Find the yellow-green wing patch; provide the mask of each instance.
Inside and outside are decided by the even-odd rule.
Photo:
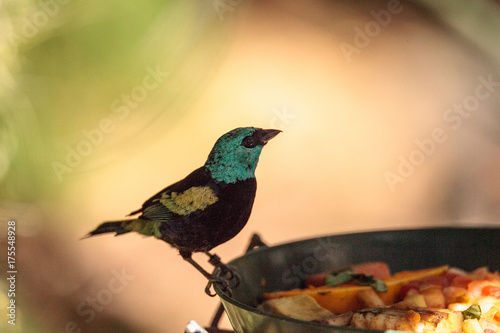
[[[174,213],[180,215],[187,215],[197,210],[204,210],[208,206],[216,202],[218,199],[213,189],[207,186],[200,186],[196,187],[192,187],[180,193],[176,192],[172,192],[169,194],[164,193],[161,198],[160,201],[165,207]]]

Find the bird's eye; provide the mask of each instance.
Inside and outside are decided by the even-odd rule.
[[[242,141],[241,145],[247,148],[253,148],[257,146],[257,143],[255,138],[251,136],[246,136]]]

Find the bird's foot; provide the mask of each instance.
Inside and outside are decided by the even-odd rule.
[[[216,292],[212,293],[211,289],[215,284],[219,285],[221,290],[231,296],[232,294],[229,283],[228,279],[224,278],[224,277],[209,273],[196,262],[192,259],[190,253],[186,254],[181,252],[181,254],[185,260],[191,264],[201,273],[208,279],[208,283],[205,289],[206,294],[212,297],[216,296]],[[220,258],[219,261],[220,263]]]
[[[209,252],[205,252],[209,257],[209,263],[213,265],[215,267],[221,269],[221,275],[226,276],[224,275],[228,275],[227,280],[232,281],[230,280],[234,280],[234,284],[233,287],[237,287],[239,285],[240,281],[240,277],[234,268],[228,265],[223,263],[218,255],[214,254],[210,254]]]
[[[222,264],[222,265],[218,267],[221,269],[221,275],[223,276],[227,276],[227,279],[233,283],[232,287],[235,288],[240,284],[240,277],[235,268],[225,264]]]
[[[211,297],[213,297],[217,295],[215,291],[212,294],[212,287],[216,285],[216,284],[220,286],[221,291],[226,293],[227,294],[231,297],[232,295],[232,291],[229,284],[228,280],[218,276],[212,275],[209,279],[209,281],[205,289],[206,294],[210,296]]]

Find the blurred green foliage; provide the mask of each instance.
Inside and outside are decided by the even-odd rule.
[[[0,80],[0,200],[31,202],[56,195],[63,184],[54,162],[64,165],[70,151],[78,149],[77,145],[87,138],[83,132],[91,133],[107,118],[114,136],[98,148],[104,153],[92,155],[92,161],[81,162],[78,169],[70,167],[72,174],[100,166],[108,160],[144,147],[147,140],[137,140],[138,136],[154,137],[162,134],[183,115],[215,68],[224,37],[215,32],[220,21],[210,3],[196,3],[180,1],[109,1],[45,0],[41,1],[9,1],[2,3],[2,23]],[[153,89],[144,90],[143,81],[153,72],[162,72],[161,84]],[[137,99],[130,101],[130,94],[135,87]],[[125,108],[117,109],[121,104],[130,108],[125,115]],[[96,133],[95,140],[100,146],[102,141]],[[147,100],[140,94],[147,92]]]

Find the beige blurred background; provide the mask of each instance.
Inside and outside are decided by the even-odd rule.
[[[328,234],[358,231],[445,225],[499,225],[500,209],[500,72],[500,7],[493,0],[469,1],[258,1],[214,0],[200,2],[147,0],[143,1],[9,0],[0,2],[0,221],[1,249],[6,249],[7,220],[16,220],[17,324],[14,328],[2,313],[0,329],[7,332],[181,332],[191,318],[207,326],[219,301],[204,294],[205,279],[163,242],[135,235],[97,237],[79,240],[102,221],[122,218],[156,192],[203,164],[215,140],[222,134],[239,126],[254,126],[284,130],[263,151],[257,171],[258,189],[252,215],[245,229],[231,241],[214,249],[226,262],[242,254],[252,233],[257,232],[271,245]],[[4,280],[0,284],[0,306],[5,310],[8,287]],[[0,255],[1,270],[7,272],[6,253]],[[194,256],[206,266],[205,256]],[[221,326],[231,327],[226,319]]]

